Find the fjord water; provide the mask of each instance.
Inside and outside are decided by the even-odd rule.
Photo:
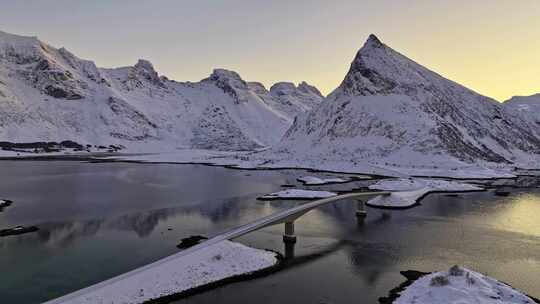
[[[38,303],[103,280],[177,252],[176,245],[181,238],[197,234],[210,235],[303,202],[280,201],[264,202],[254,200],[257,196],[282,189],[280,185],[293,183],[305,171],[244,171],[196,165],[166,165],[107,163],[1,161],[2,173],[0,180],[0,197],[14,200],[15,204],[0,214],[0,228],[22,225],[35,225],[41,228],[37,233],[0,238],[0,303]],[[398,211],[368,210],[368,217],[363,225],[358,225],[354,216],[355,204],[351,202],[336,203],[311,212],[297,221],[296,230],[299,238],[295,250],[296,255],[284,270],[263,278],[231,284],[178,301],[182,303],[376,303],[378,298],[403,281],[398,271],[410,269],[429,271],[445,269],[455,264],[463,265],[501,280],[533,296],[540,297],[540,222],[537,217],[540,212],[540,191],[535,189],[515,190],[509,197],[495,197],[492,191],[448,197],[442,194],[430,195],[416,208]],[[283,226],[274,226],[242,237],[237,241],[256,247],[283,251],[281,236]],[[358,187],[357,183],[353,185],[336,185],[319,187],[326,190]]]

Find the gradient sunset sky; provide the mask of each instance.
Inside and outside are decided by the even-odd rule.
[[[371,33],[376,34],[384,43],[433,70],[478,92],[502,101],[514,95],[531,95],[540,92],[540,0],[478,0],[430,1],[412,0],[404,1],[376,0],[364,1],[354,0],[332,1],[314,0],[306,1],[214,0],[183,1],[99,0],[86,1],[66,0],[0,0],[0,30],[16,34],[36,36],[56,47],[64,46],[80,57],[93,60],[101,67],[113,67],[133,65],[139,57],[152,62],[160,74],[179,81],[197,81],[208,76],[213,68],[219,67],[235,70],[246,80],[263,82],[267,87],[278,81],[306,81],[317,86],[324,93],[329,93],[341,82],[354,55]]]

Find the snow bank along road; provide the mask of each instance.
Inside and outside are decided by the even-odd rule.
[[[340,195],[311,202],[273,214],[255,221],[230,230],[213,237],[202,243],[189,248],[178,253],[126,273],[78,291],[47,302],[44,304],[56,304],[79,303],[78,299],[93,298],[93,294],[100,293],[100,291],[110,285],[128,281],[133,282],[133,285],[143,282],[139,279],[147,272],[156,267],[176,261],[180,264],[183,259],[190,258],[195,254],[207,249],[211,246],[224,241],[236,238],[254,231],[267,227],[283,223],[292,222],[311,210],[323,205],[346,199],[368,196],[391,195],[391,192],[357,192]],[[140,290],[141,286],[129,286],[135,290]],[[159,284],[159,282],[145,282],[145,284]],[[176,293],[172,289],[170,294]]]

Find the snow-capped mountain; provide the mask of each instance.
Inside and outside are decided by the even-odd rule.
[[[540,110],[528,111],[537,107],[537,95],[524,100],[516,98],[502,105],[492,99],[478,94],[429,70],[388,47],[372,35],[356,55],[345,78],[339,87],[326,98],[314,87],[302,82],[298,86],[287,82],[276,83],[268,91],[261,83],[244,81],[236,72],[216,68],[209,77],[198,82],[178,82],[159,75],[150,62],[141,59],[133,66],[109,69],[99,68],[91,61],[82,60],[63,48],[57,49],[32,37],[23,37],[0,32],[0,142],[74,141],[84,145],[122,145],[134,151],[160,151],[178,148],[190,148],[224,150],[250,150],[266,146],[275,146],[271,150],[255,155],[256,159],[289,165],[310,167],[333,163],[340,167],[360,164],[414,166],[439,166],[456,167],[464,164],[481,162],[500,163],[532,163],[540,152],[540,132],[536,132]]]
[[[264,86],[246,82],[235,72],[217,69],[207,78],[199,82],[176,82],[159,75],[149,61],[141,60],[134,66],[110,69],[98,68],[92,61],[82,60],[63,48],[57,49],[33,37],[26,37],[0,32],[0,141],[13,142],[30,142],[71,140],[82,144],[103,145],[116,144],[148,150],[179,147],[230,150],[245,150],[271,145],[278,142],[297,114],[305,111],[323,99],[316,89],[304,83],[278,96],[267,91]],[[280,107],[285,101],[290,103],[288,108]]]
[[[421,165],[444,166],[476,162],[487,162],[504,163],[528,161],[530,156],[540,152],[540,139],[514,111],[510,111],[494,100],[476,93],[427,69],[390,48],[372,34],[354,58],[349,71],[340,86],[317,107],[306,115],[299,117],[287,132],[282,142],[272,150],[288,159],[295,158],[304,162],[308,159],[349,163],[351,167],[358,163],[385,163],[409,166]]]

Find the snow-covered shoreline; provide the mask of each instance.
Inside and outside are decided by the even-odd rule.
[[[30,153],[17,153],[10,151],[0,151],[0,160],[46,160],[50,159],[59,160],[63,159],[70,160],[89,160],[97,162],[121,162],[166,164],[197,164],[217,166],[243,170],[277,170],[286,169],[309,170],[315,172],[325,172],[335,174],[352,174],[383,177],[408,177],[441,178],[457,180],[478,179],[501,179],[514,178],[519,175],[519,171],[534,170],[538,168],[521,168],[517,170],[515,166],[506,165],[492,166],[480,165],[476,166],[468,164],[462,167],[415,167],[382,165],[370,163],[353,163],[345,161],[338,162],[329,160],[314,162],[309,161],[277,160],[273,158],[265,159],[258,156],[268,150],[246,151],[229,151],[190,149],[180,149],[165,152],[147,151],[141,147],[136,149],[130,149],[114,153],[100,152],[96,153],[76,152]]]
[[[292,159],[284,160],[266,150],[238,152],[231,152],[204,150],[195,150],[187,149],[164,153],[127,154],[116,156],[96,157],[96,159],[123,161],[129,161],[149,163],[202,163],[228,167],[236,169],[254,169],[267,170],[290,169],[301,169],[322,172],[364,175],[386,177],[406,177],[410,176],[457,179],[489,179],[512,178],[516,177],[513,166],[492,165],[484,164],[475,166],[470,164],[454,165],[446,167],[440,166],[418,166],[414,167],[393,165],[384,165],[368,162],[359,163],[347,161],[335,161],[330,159],[318,160],[303,159],[299,160]]]
[[[316,185],[318,186],[322,185],[335,184],[347,183],[352,181],[352,179],[348,178],[322,178],[311,176],[302,176],[304,177],[297,178],[297,180],[307,186],[312,186]]]
[[[46,302],[50,304],[85,304],[106,303],[117,304],[121,303],[138,304],[165,298],[179,298],[184,294],[222,282],[240,279],[268,270],[279,265],[280,258],[277,253],[248,247],[239,243],[228,241],[222,241],[191,254],[176,258],[165,259],[158,264],[152,265],[132,274],[127,275],[106,284],[99,284],[83,293],[70,295]]]

